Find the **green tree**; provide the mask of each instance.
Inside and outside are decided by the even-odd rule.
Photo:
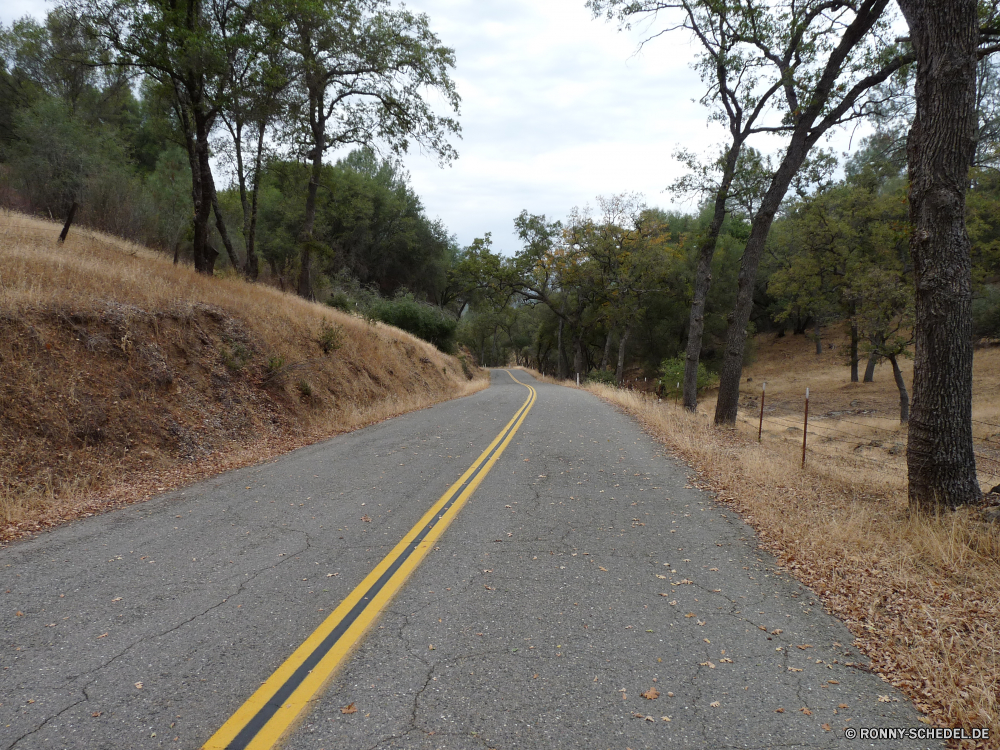
[[[242,231],[245,248],[245,263],[241,271],[254,281],[259,275],[259,261],[257,249],[257,229],[260,188],[268,133],[279,134],[282,119],[288,114],[288,92],[293,80],[292,62],[282,42],[282,21],[280,4],[259,1],[251,5],[247,20],[250,31],[241,35],[246,44],[234,46],[231,53],[227,55],[228,77],[232,82],[221,107],[220,116],[230,137],[230,159],[236,179],[242,213]]]
[[[635,324],[644,318],[649,297],[663,288],[670,264],[680,265],[681,256],[668,242],[666,217],[662,213],[649,210],[637,195],[621,194],[597,199],[601,214],[598,221],[576,213],[567,224],[567,239],[580,252],[576,257],[580,268],[574,275],[578,288],[577,297],[588,301],[591,308],[589,317],[604,324],[606,330],[601,367],[606,368],[612,335],[618,331],[619,346],[615,376],[618,383],[623,378],[627,345]],[[585,328],[579,326],[581,337]],[[586,374],[586,369],[580,369],[581,374]]]
[[[890,362],[900,401],[900,422],[906,424],[909,420],[909,396],[898,362],[900,357],[909,356],[913,337],[914,298],[912,285],[902,272],[869,265],[863,272],[855,274],[852,284],[851,294],[856,303],[852,322],[865,340],[865,348],[870,352]]]
[[[716,423],[735,422],[748,321],[753,307],[756,273],[773,219],[788,189],[808,155],[821,136],[840,123],[864,113],[864,95],[911,59],[882,41],[886,36],[872,31],[888,29],[888,21],[882,17],[889,0],[869,0],[849,6],[822,2],[784,3],[765,7],[741,0],[727,5],[729,13],[743,29],[743,42],[756,49],[760,58],[770,64],[770,75],[781,81],[786,116],[781,126],[788,132],[787,147],[756,212],[742,261],[736,307],[733,313],[721,374],[720,393],[716,411]]]
[[[162,153],[157,161],[155,171],[146,179],[146,187],[156,208],[159,240],[172,253],[175,265],[179,262],[182,242],[190,235],[192,209],[190,199],[190,165],[182,148],[175,146]]]
[[[622,23],[629,23],[633,17],[657,16],[665,11],[678,11],[681,20],[667,23],[672,30],[682,26],[697,39],[702,49],[696,68],[707,87],[701,103],[713,108],[710,118],[728,128],[729,142],[717,159],[701,166],[693,153],[681,150],[676,157],[689,166],[689,174],[674,184],[675,191],[703,195],[713,201],[714,208],[710,222],[699,240],[700,251],[694,279],[686,348],[683,403],[690,411],[697,408],[697,383],[705,323],[705,308],[712,279],[711,273],[715,251],[732,198],[739,198],[740,189],[759,182],[762,163],[758,152],[744,153],[744,145],[753,134],[782,129],[765,126],[763,119],[769,112],[771,99],[782,91],[781,78],[773,79],[763,86],[759,86],[759,69],[766,64],[754,50],[743,44],[746,32],[740,25],[738,14],[731,14],[727,4],[718,0],[680,0],[673,2],[658,0],[588,0],[588,6],[596,13],[606,12],[609,17],[617,16]],[[753,193],[763,193],[757,185]]]
[[[447,264],[453,253],[453,241],[441,223],[428,220],[419,198],[408,184],[408,176],[395,159],[380,159],[371,151],[357,150],[333,165],[323,164],[320,172],[313,237],[314,260],[323,277],[340,284],[345,273],[363,288],[372,288],[385,297],[392,297],[402,290],[412,292],[421,299],[436,300],[446,285]],[[292,161],[272,160],[263,171],[261,192],[260,253],[282,285],[297,273],[300,256],[297,239],[302,225],[305,200],[312,175],[312,166]]]
[[[316,208],[324,155],[329,149],[348,144],[368,146],[386,145],[396,153],[405,152],[412,141],[420,144],[447,162],[456,155],[447,138],[460,132],[456,120],[436,113],[426,94],[433,91],[441,95],[449,108],[457,114],[460,100],[448,72],[454,67],[454,51],[442,45],[429,26],[428,17],[390,7],[388,0],[282,0],[287,27],[284,39],[296,67],[298,132],[311,170],[300,237],[301,248],[298,293],[305,298],[313,297],[312,260],[315,246]]]
[[[850,321],[851,349],[851,381],[857,383],[860,333],[856,325],[858,300],[852,291],[857,285],[857,277],[873,266],[891,270],[902,270],[907,264],[908,225],[906,220],[904,187],[899,178],[882,184],[857,184],[857,178],[850,177],[845,182],[798,201],[773,228],[768,247],[775,260],[769,269],[768,292],[774,301],[772,309],[775,321],[782,322],[794,318],[813,321],[817,353],[821,352],[821,328],[839,318]],[[873,351],[866,383],[880,353]]]
[[[200,272],[212,274],[218,252],[209,245],[209,222],[214,209],[217,227],[235,268],[241,265],[233,250],[218,203],[211,165],[210,139],[228,92],[233,84],[229,59],[249,44],[249,16],[245,8],[233,0],[181,0],[175,3],[161,3],[151,0],[67,0],[64,6],[83,20],[105,47],[107,65],[137,70],[158,82],[164,90],[170,92],[172,109],[188,155],[192,181],[192,198],[194,209],[192,242],[195,268]]]
[[[470,246],[455,254],[446,273],[445,281],[438,297],[438,304],[442,307],[451,307],[460,319],[469,305],[498,288],[503,278],[503,260],[499,254],[492,252],[492,233],[485,233],[484,237],[474,239]]]

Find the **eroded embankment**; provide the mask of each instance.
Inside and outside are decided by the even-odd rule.
[[[162,489],[270,457],[321,438],[474,391],[486,385],[458,360],[401,331],[361,320],[237,278],[205,278],[141,248],[96,233],[73,233],[64,246],[56,245],[57,225],[14,214],[0,214],[0,457],[0,542],[82,514],[143,498]]]

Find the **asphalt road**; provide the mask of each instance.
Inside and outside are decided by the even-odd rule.
[[[845,740],[845,727],[923,727],[910,703],[878,677],[845,663],[867,661],[852,648],[849,631],[757,547],[753,531],[708,494],[689,486],[689,470],[661,450],[635,423],[586,392],[536,383],[537,403],[491,472],[285,744],[295,750],[411,748],[724,748],[928,747],[931,742]],[[493,371],[493,386],[479,394],[400,417],[128,508],[74,523],[0,551],[0,748],[199,748],[367,575],[488,445],[524,402],[528,391],[503,371]]]

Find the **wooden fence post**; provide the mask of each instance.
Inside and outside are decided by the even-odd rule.
[[[803,435],[802,458],[802,468],[804,468],[806,455],[807,434],[808,424],[809,400],[809,389],[807,386],[806,391],[804,419]]]
[[[760,418],[758,436],[758,442],[761,442],[762,436],[762,428],[764,409],[764,405],[766,389],[766,380],[762,385],[762,394],[761,399]]]

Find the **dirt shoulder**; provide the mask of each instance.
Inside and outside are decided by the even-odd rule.
[[[322,439],[485,388],[489,378],[405,332],[365,321],[269,288],[233,278],[206,278],[147,250],[98,233],[73,231],[64,246],[56,243],[59,225],[11,213],[0,214],[0,427],[0,543],[73,519],[146,498],[179,485],[265,460]]]
[[[893,463],[880,462],[847,451],[811,456],[801,469],[801,430],[795,441],[776,431],[757,443],[757,420],[741,419],[736,430],[714,429],[708,408],[697,415],[644,394],[601,386],[590,386],[595,393],[631,414],[672,452],[686,460],[698,476],[697,484],[716,492],[718,499],[739,512],[758,532],[763,547],[772,552],[782,566],[815,592],[827,609],[845,622],[856,638],[854,645],[870,659],[869,668],[903,691],[927,717],[927,723],[943,727],[990,727],[992,736],[1000,736],[1000,664],[997,660],[997,623],[1000,619],[1000,533],[995,524],[984,523],[976,508],[937,518],[911,516],[907,509],[904,478]],[[983,743],[963,742],[960,747],[998,747],[995,740]]]

